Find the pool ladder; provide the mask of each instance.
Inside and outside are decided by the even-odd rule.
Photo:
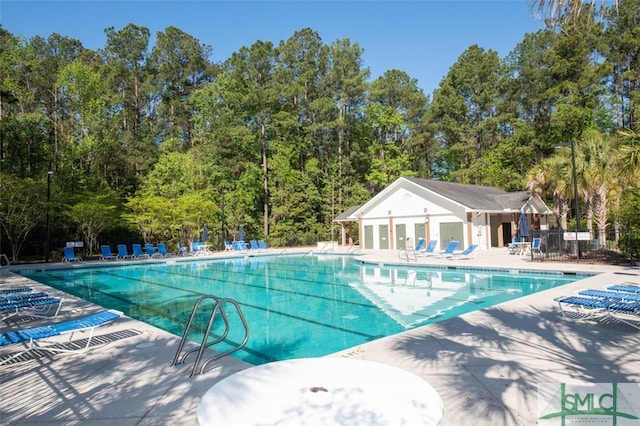
[[[417,255],[413,247],[411,246],[408,248],[402,248],[398,249],[398,255],[399,259],[402,259],[407,261],[408,262],[412,260],[417,262]]]
[[[230,304],[234,306],[245,330],[245,336],[241,343],[234,347],[226,351],[219,353],[202,363],[199,373],[202,374],[209,363],[219,359],[243,348],[246,344],[249,338],[249,329],[245,318],[239,305],[235,300],[227,298],[222,298],[212,295],[203,295],[197,300],[195,304],[172,363],[171,366],[184,363],[189,355],[197,352],[197,356],[190,377],[194,376],[197,372],[204,350],[209,347],[225,340],[230,330],[229,320],[224,308],[225,304]],[[182,352],[195,316],[201,303],[210,299],[215,301],[209,321],[201,343],[198,347]],[[223,334],[212,342],[207,342],[212,327],[218,312],[225,323],[225,330]]]

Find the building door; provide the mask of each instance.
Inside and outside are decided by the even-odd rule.
[[[379,225],[379,249],[389,249],[389,226],[385,224],[386,225]]]
[[[414,248],[418,243],[418,241],[422,238],[426,240],[426,227],[424,223],[417,223],[415,224],[414,225],[414,238],[415,236]]]
[[[364,228],[364,248],[367,249],[373,249],[374,241],[373,242],[374,237],[373,236],[373,226],[371,225],[365,225]]]
[[[503,223],[502,230],[502,234],[503,240],[505,244],[511,243],[513,239],[512,228],[512,223],[510,220],[509,222]],[[493,228],[493,224],[492,222],[492,226]]]
[[[406,248],[406,225],[404,224],[396,224],[395,229],[396,232],[395,239],[396,237],[395,246],[398,249],[402,248]]]
[[[462,249],[464,245],[464,224],[461,222],[444,222],[440,224],[440,248],[445,249],[449,244],[451,240],[456,240],[460,242],[458,248]]]

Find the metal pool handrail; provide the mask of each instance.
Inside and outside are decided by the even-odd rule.
[[[202,374],[209,363],[228,355],[241,349],[245,346],[249,338],[249,329],[245,318],[239,305],[235,300],[227,298],[220,298],[214,295],[203,295],[197,300],[195,304],[171,365],[172,366],[184,363],[189,355],[198,352],[190,377],[194,376],[197,372],[203,353],[206,348],[225,340],[230,330],[230,326],[228,318],[224,308],[224,304],[232,304],[236,309],[245,331],[245,336],[241,343],[234,347],[226,351],[220,353],[202,363],[199,373]],[[208,324],[201,343],[198,347],[182,352],[195,316],[201,303],[212,298],[215,302]],[[223,334],[212,342],[207,342],[212,327],[218,311],[225,324],[225,330]]]

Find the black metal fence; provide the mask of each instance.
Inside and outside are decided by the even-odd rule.
[[[620,253],[618,245],[619,241],[628,236],[628,232],[616,233],[612,232],[607,233],[604,247],[600,247],[599,242],[596,238],[588,240],[565,240],[565,231],[559,230],[533,230],[530,238],[540,238],[541,242],[539,252],[531,253],[532,259],[539,261],[566,261],[564,262],[579,261],[580,259],[591,260],[604,260],[611,257],[612,253]]]

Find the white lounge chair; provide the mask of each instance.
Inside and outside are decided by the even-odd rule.
[[[42,318],[54,317],[58,315],[62,303],[62,299],[52,297],[48,294],[44,292],[19,292],[0,297],[0,318],[3,320],[20,315]],[[58,305],[53,315],[49,314],[55,305]]]
[[[475,250],[476,250],[478,246],[477,244],[473,244],[463,251],[459,252],[455,252],[455,251],[450,254],[446,255],[446,258],[451,259],[470,259],[474,257],[475,257]]]
[[[426,248],[420,250],[416,250],[416,253],[420,256],[426,257],[435,256],[436,254],[435,249],[437,246],[437,240],[431,240],[427,246]]]
[[[437,256],[440,257],[446,258],[447,257],[453,253],[457,247],[460,241],[452,240],[448,245],[445,250],[438,253]]]
[[[596,320],[604,318],[610,318],[640,330],[640,304],[635,301],[618,300],[609,298],[596,297],[592,297],[585,295],[577,295],[555,299],[558,303],[562,316],[569,321],[579,321]],[[568,312],[566,308],[570,308],[573,312]]]
[[[23,343],[27,345],[25,349],[4,359],[0,360],[0,365],[4,364],[32,350],[37,350],[53,352],[80,353],[87,351],[90,345],[94,332],[95,328],[106,324],[120,317],[123,313],[115,310],[106,310],[82,318],[60,323],[27,329],[12,331],[0,334],[0,346],[6,346],[14,344]],[[66,334],[70,334],[69,339],[73,338],[73,333],[89,330],[90,334],[85,345],[79,348],[73,349],[66,347],[59,342],[49,342],[43,339],[45,339]]]

